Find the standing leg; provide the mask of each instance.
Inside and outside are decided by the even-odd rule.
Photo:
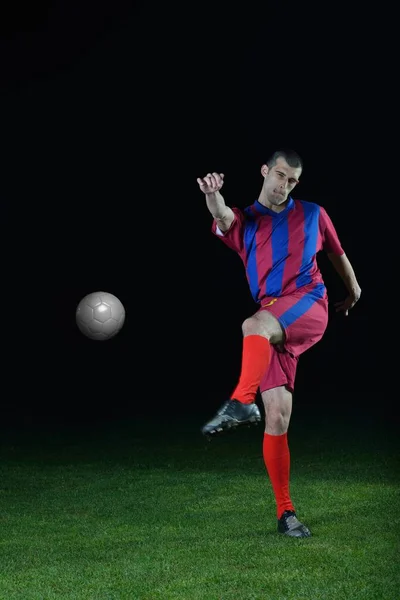
[[[307,537],[311,535],[307,527],[298,521],[290,494],[290,454],[287,435],[292,409],[292,392],[284,385],[261,392],[265,411],[265,430],[263,442],[263,455],[265,464],[270,480],[275,498],[278,523],[278,532],[286,534],[292,537]]]
[[[292,409],[292,393],[284,386],[280,386],[263,392],[262,396],[265,412],[265,430],[263,442],[263,455],[265,464],[272,486],[275,498],[278,520],[286,510],[294,511],[294,507],[290,497],[289,485],[290,471],[290,456],[287,435]]]

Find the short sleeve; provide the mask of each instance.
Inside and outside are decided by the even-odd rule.
[[[324,251],[338,255],[344,254],[344,251],[342,247],[337,233],[332,221],[327,212],[323,207],[320,207],[319,225],[322,241],[322,247]]]
[[[236,207],[231,209],[233,210],[235,217],[229,229],[225,232],[221,232],[218,227],[216,220],[214,218],[212,225],[212,233],[214,234],[230,248],[240,254],[243,252],[244,246],[244,234],[243,236],[245,220],[243,211]]]

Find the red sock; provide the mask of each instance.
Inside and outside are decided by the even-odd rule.
[[[235,399],[246,404],[254,402],[259,385],[264,374],[269,365],[271,353],[270,343],[268,339],[259,335],[251,335],[243,337],[243,343],[241,373],[238,384],[231,395],[231,399]]]
[[[287,438],[287,433],[280,435],[272,435],[265,433],[263,443],[263,455],[265,464],[272,486],[275,497],[277,509],[277,518],[279,519],[285,510],[295,510],[290,498],[289,487],[290,461],[290,455]]]

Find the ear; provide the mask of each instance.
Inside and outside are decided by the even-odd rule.
[[[263,164],[261,168],[261,173],[264,178],[268,174],[269,170],[268,166],[265,164]]]

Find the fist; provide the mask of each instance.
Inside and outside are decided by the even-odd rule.
[[[222,188],[224,181],[224,174],[222,173],[219,174],[215,172],[213,173],[209,173],[203,178],[197,178],[198,183],[201,191],[205,194],[210,194],[218,191]]]

